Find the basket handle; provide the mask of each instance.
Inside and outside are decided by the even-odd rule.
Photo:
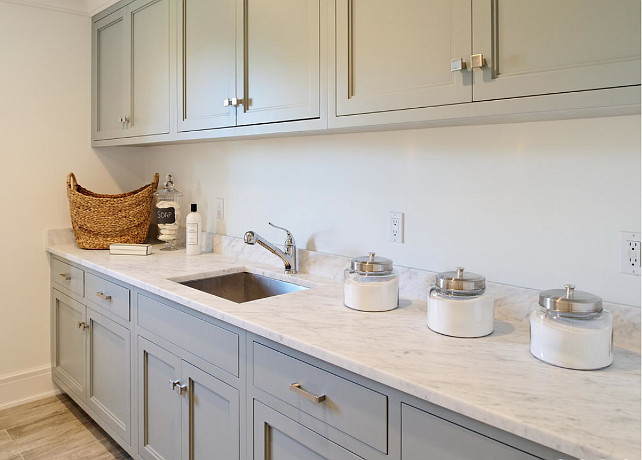
[[[67,188],[70,189],[75,190],[75,189],[78,184],[75,176],[73,172],[70,172],[67,177]],[[72,183],[72,178],[73,180],[73,186]]]
[[[151,184],[152,184],[154,189],[157,189],[159,181],[159,173],[155,173],[154,177]]]

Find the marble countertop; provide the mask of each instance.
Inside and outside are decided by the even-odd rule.
[[[641,455],[640,436],[640,353],[616,347],[614,364],[600,371],[577,371],[550,366],[532,357],[529,352],[529,332],[527,320],[496,316],[495,331],[490,336],[476,339],[460,339],[440,335],[428,329],[425,322],[426,301],[401,297],[399,309],[381,313],[369,313],[350,310],[343,305],[343,290],[340,282],[303,274],[285,276],[280,268],[211,253],[187,257],[183,251],[159,252],[157,247],[151,256],[114,256],[105,251],[79,250],[74,243],[49,244],[47,250],[51,253],[160,296],[404,392],[545,446],[582,459],[639,459]],[[311,288],[286,295],[239,304],[192,289],[170,280],[183,279],[206,273],[211,275],[239,271],[239,268],[285,280],[291,280]]]

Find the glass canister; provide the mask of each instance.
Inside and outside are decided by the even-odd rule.
[[[183,194],[174,187],[173,179],[172,175],[167,175],[164,188],[160,189],[154,194],[156,215],[159,233],[157,238],[167,244],[160,250],[173,250],[177,249],[175,243],[178,238],[179,226],[182,216],[181,203]]]
[[[613,362],[612,342],[613,338],[613,325],[612,314],[603,308],[601,298],[587,292],[575,291],[575,286],[567,284],[564,289],[555,289],[540,292],[538,302],[534,304],[530,316],[530,351],[533,356],[549,364],[570,369],[591,370],[607,367]]]
[[[374,252],[370,252],[368,256],[353,258],[350,265],[344,272],[344,304],[349,308],[362,311],[388,311],[398,308],[399,281],[397,272],[393,267],[393,263],[391,259],[376,256]]]
[[[435,285],[430,287],[427,298],[427,324],[430,329],[443,335],[466,338],[481,337],[491,334],[494,329],[494,293],[486,287],[484,276],[469,272],[464,272],[464,267],[457,267],[455,271],[442,272],[436,275]]]

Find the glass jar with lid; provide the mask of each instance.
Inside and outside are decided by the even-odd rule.
[[[613,321],[610,312],[603,308],[601,298],[588,292],[576,291],[575,286],[567,284],[564,289],[554,289],[540,292],[538,302],[533,305],[530,317],[530,351],[533,356],[549,364],[570,369],[590,370],[608,367],[613,361],[612,341],[613,337]]]
[[[372,251],[368,256],[353,258],[350,265],[344,272],[344,304],[350,308],[362,311],[389,311],[398,307],[398,301],[399,281],[397,272],[393,267],[392,259],[377,256]]]
[[[494,329],[494,295],[492,291],[486,288],[485,277],[471,272],[465,272],[463,267],[457,267],[455,271],[442,272],[436,275],[435,284],[429,288],[427,303],[427,324],[430,329],[441,334],[457,337],[469,338],[486,336],[492,333]]]
[[[167,244],[160,250],[176,250],[175,243],[179,235],[179,224],[182,218],[182,212],[181,207],[183,194],[175,188],[172,175],[167,175],[164,188],[158,190],[154,195],[154,200],[159,233],[157,238]]]

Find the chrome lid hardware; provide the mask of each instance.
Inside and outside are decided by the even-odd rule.
[[[603,310],[602,299],[595,295],[581,291],[576,291],[574,285],[566,284],[564,289],[554,289],[540,292],[539,297],[539,304],[549,310],[564,313],[598,313]]]
[[[364,274],[376,274],[378,275],[391,273],[393,269],[393,260],[383,257],[377,257],[374,252],[370,252],[368,256],[357,257],[351,260],[351,269]]]
[[[457,267],[455,271],[442,272],[436,275],[435,285],[439,292],[447,295],[458,296],[476,296],[484,293],[485,289],[485,277],[481,275],[470,272],[464,273],[464,267]]]

